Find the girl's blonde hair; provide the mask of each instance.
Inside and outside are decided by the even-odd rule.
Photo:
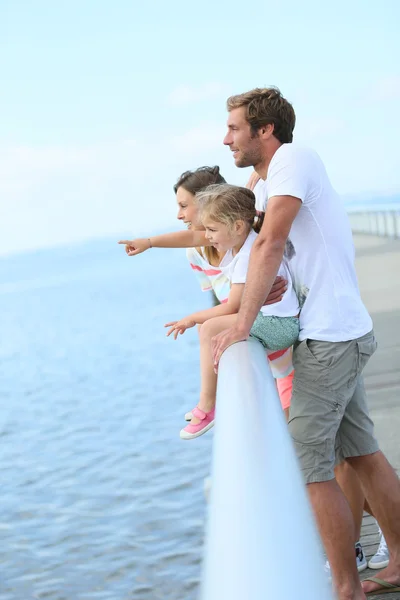
[[[255,206],[255,197],[252,191],[246,188],[241,187],[228,184],[222,184],[218,185],[211,185],[204,189],[196,193],[196,200],[199,205],[200,217],[202,221],[207,218],[218,223],[222,223],[232,230],[236,221],[242,221],[246,223],[249,231],[253,228],[257,233],[260,229],[260,223]]]

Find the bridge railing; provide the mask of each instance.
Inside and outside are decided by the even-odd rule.
[[[214,436],[210,498],[201,594],[202,600],[276,600],[331,600],[333,596],[323,568],[323,555],[304,485],[272,376],[261,344],[253,339],[230,346],[222,356],[219,368],[217,398],[217,418]]]
[[[362,208],[351,207],[348,210],[352,230],[357,233],[366,233],[380,236],[384,236],[394,238],[400,238],[400,204],[390,204],[386,205],[376,205],[366,206]]]

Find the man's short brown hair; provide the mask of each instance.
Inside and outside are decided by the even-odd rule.
[[[246,111],[246,119],[250,126],[253,134],[256,134],[259,129],[264,126],[270,124],[274,125],[273,135],[282,143],[291,143],[293,140],[293,133],[296,119],[294,110],[292,106],[282,95],[279,89],[275,87],[270,88],[256,88],[248,92],[242,94],[231,96],[227,101],[227,108],[229,112],[235,108],[245,107]]]

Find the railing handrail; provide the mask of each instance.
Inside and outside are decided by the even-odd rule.
[[[369,204],[354,206],[350,205],[346,205],[346,209],[349,214],[360,213],[367,213],[390,212],[400,212],[400,203],[388,203],[386,204]]]
[[[250,340],[234,344],[225,351],[220,362],[218,379],[217,412],[213,450],[212,477],[201,594],[202,600],[263,600],[267,598],[283,600],[329,600],[333,598],[323,567],[322,551],[302,478],[264,350],[259,342]],[[281,556],[286,556],[290,547],[290,556],[305,556],[304,560],[285,561]]]
[[[360,206],[347,207],[348,215],[353,232],[392,238],[400,238],[400,203],[390,203],[388,204],[375,204]]]

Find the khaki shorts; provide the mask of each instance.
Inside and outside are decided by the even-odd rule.
[[[365,390],[361,373],[377,346],[373,331],[358,339],[344,342],[323,342],[308,339],[299,343],[294,349],[293,362],[295,371],[289,421],[289,429],[306,483],[322,482],[334,479],[334,465],[346,458],[371,454],[379,450],[374,434],[374,427],[368,413]]]

